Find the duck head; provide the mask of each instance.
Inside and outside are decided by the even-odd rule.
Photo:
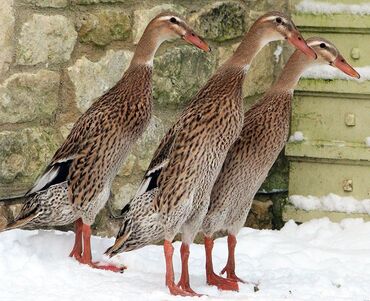
[[[207,52],[211,51],[211,49],[207,43],[199,36],[195,33],[192,29],[181,17],[174,13],[170,12],[165,12],[158,15],[152,20],[147,27],[156,31],[160,37],[162,41],[167,40],[173,40],[179,38],[181,38],[187,42]]]
[[[318,64],[328,64],[340,70],[346,74],[352,77],[360,79],[360,74],[349,64],[346,61],[334,44],[327,40],[323,38],[319,37],[314,37],[307,39],[308,45],[317,53],[317,60],[313,63]]]
[[[286,15],[280,12],[274,11],[266,14],[257,19],[253,26],[256,27],[257,32],[264,37],[264,44],[268,44],[266,43],[279,40],[286,40],[295,47],[300,50],[308,56],[316,60],[316,53],[309,47],[297,28],[291,19]]]

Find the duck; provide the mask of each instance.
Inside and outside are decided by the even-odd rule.
[[[190,251],[190,245],[193,241],[196,234],[200,229],[209,205],[211,189],[226,157],[228,150],[239,136],[242,129],[244,116],[242,89],[245,76],[254,57],[266,44],[272,41],[286,39],[310,56],[316,56],[312,49],[307,46],[303,38],[293,23],[285,14],[278,12],[271,12],[260,17],[246,34],[241,43],[230,59],[217,69],[215,73],[196,94],[175,124],[170,128],[157,149],[137,193],[137,197],[147,200],[151,190],[155,190],[154,198],[152,204],[155,213],[151,214],[151,223],[142,226],[138,231],[149,231],[156,217],[161,225],[158,229],[163,229],[164,247],[164,252],[166,264],[166,285],[172,295],[191,296],[199,296],[190,286],[189,279],[188,262]],[[123,245],[127,246],[131,236],[140,237],[139,233],[133,234],[133,229],[136,221],[127,222],[127,218],[121,228],[113,246],[107,250],[106,254],[112,256],[123,250]],[[173,249],[172,242],[176,234],[181,231],[182,235],[181,255],[182,271],[179,283],[175,285],[173,266]],[[237,283],[221,277],[211,273],[207,278],[207,283],[228,289],[237,290]],[[132,206],[133,210],[139,206]]]
[[[109,197],[113,180],[126,158],[132,146],[144,132],[150,122],[152,111],[152,80],[154,55],[161,44],[165,41],[180,38],[209,53],[210,48],[206,42],[196,34],[183,18],[172,12],[163,12],[150,21],[137,45],[135,52],[129,66],[117,84],[96,100],[92,105],[76,122],[67,138],[54,155],[46,169],[33,186],[25,195],[25,202],[14,222],[10,223],[3,231],[17,228],[26,229],[31,229],[48,226],[57,226],[75,223],[75,242],[69,257],[74,257],[77,261],[97,269],[102,269],[118,272],[123,268],[92,261],[90,240],[91,234],[91,227],[98,212],[103,208]]]
[[[347,63],[334,44],[320,37],[313,37],[306,40],[309,47],[313,49],[317,55],[316,60],[298,50],[293,53],[286,64],[278,79],[257,103],[250,108],[244,115],[244,124],[240,136],[230,149],[224,162],[211,193],[210,207],[203,221],[202,230],[206,244],[212,244],[212,235],[218,231],[226,231],[228,235],[227,239],[228,245],[228,257],[226,265],[220,274],[226,273],[228,279],[245,282],[235,274],[235,248],[237,243],[236,236],[244,224],[252,204],[253,198],[266,178],[269,171],[288,140],[292,99],[294,89],[305,70],[315,66],[328,64],[339,69],[351,77],[360,78],[359,74]],[[210,249],[206,250],[206,261],[212,269],[212,253]]]

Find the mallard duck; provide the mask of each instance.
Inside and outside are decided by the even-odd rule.
[[[318,58],[315,60],[303,54],[300,50],[296,50],[290,58],[277,81],[255,105],[245,113],[243,129],[239,138],[230,149],[212,190],[209,210],[203,222],[202,229],[206,241],[211,242],[213,233],[222,230],[228,231],[228,258],[226,266],[221,273],[226,273],[228,279],[244,282],[235,275],[235,261],[234,254],[236,243],[236,235],[244,224],[252,203],[254,196],[266,178],[270,169],[282,150],[288,138],[293,91],[300,77],[304,71],[314,65],[330,64],[352,77],[360,78],[359,74],[347,63],[334,45],[323,38],[309,38],[306,43],[316,52]],[[208,248],[206,262],[212,262],[212,255]]]
[[[102,265],[92,262],[90,246],[90,239],[91,233],[90,226],[94,221],[97,214],[105,204],[109,196],[112,182],[122,164],[126,158],[131,147],[143,133],[150,121],[152,109],[152,80],[153,58],[158,48],[164,41],[180,37],[192,44],[206,51],[210,51],[209,46],[176,14],[167,12],[158,15],[147,26],[136,48],[133,58],[129,67],[117,84],[102,96],[98,98],[88,110],[78,119],[66,140],[57,151],[44,172],[34,185],[26,194],[26,201],[14,223],[9,224],[5,230],[20,228],[28,229],[46,226],[58,226],[75,222],[76,233],[74,246],[70,256],[76,258],[80,263],[87,264],[95,268],[118,271],[122,269],[109,265]]]
[[[252,26],[231,58],[219,68],[194,97],[179,119],[162,140],[152,160],[138,192],[137,198],[153,189],[157,188],[153,203],[154,209],[158,214],[158,221],[161,225],[158,229],[163,229],[164,239],[164,250],[166,262],[166,283],[172,295],[193,296],[198,295],[190,288],[188,269],[189,247],[200,227],[208,209],[211,189],[226,157],[228,150],[238,137],[242,129],[244,116],[242,92],[243,82],[251,62],[257,53],[268,43],[272,41],[286,39],[312,57],[317,57],[312,49],[308,47],[293,23],[286,15],[279,12],[271,12],[259,18]],[[137,237],[148,236],[143,232],[150,231],[151,223],[136,227],[143,235],[137,233],[133,234],[132,228],[138,222],[134,220],[124,223],[117,237],[116,243],[106,253],[111,256],[133,245],[129,236]],[[175,285],[172,263],[173,248],[172,243],[173,238],[181,229],[182,235],[181,257],[182,261],[182,272],[179,284]],[[238,289],[237,283],[210,272],[207,276],[207,282],[220,288],[234,290]]]

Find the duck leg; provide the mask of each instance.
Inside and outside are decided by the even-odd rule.
[[[79,218],[75,223],[75,241],[74,246],[69,256],[72,257],[77,258],[75,259],[81,258],[82,254],[82,227],[83,223],[81,218]]]
[[[194,295],[186,291],[178,285],[175,284],[174,280],[173,259],[173,251],[174,249],[171,242],[165,239],[164,244],[164,250],[166,265],[166,285],[169,289],[169,290],[172,295],[187,296],[192,296]]]
[[[126,268],[124,267],[119,267],[112,265],[101,265],[100,263],[96,262],[92,262],[91,247],[91,242],[90,244],[91,236],[91,230],[90,226],[82,223],[82,227],[83,252],[81,257],[76,257],[76,258],[80,263],[89,265],[90,266],[94,268],[99,269],[107,270],[115,272],[121,272]]]
[[[210,237],[205,236],[204,240],[206,256],[206,270],[207,284],[216,286],[217,288],[221,290],[225,290],[238,291],[239,287],[237,282],[231,279],[226,279],[219,276],[215,274],[213,269],[212,254],[213,245],[214,243],[212,238]]]
[[[235,271],[235,248],[237,241],[235,235],[228,234],[228,258],[227,263],[225,267],[221,272],[223,275],[226,271],[227,277],[228,279],[232,279],[232,280],[244,283],[246,282],[236,276]]]
[[[191,289],[189,280],[188,261],[189,255],[190,253],[189,248],[189,244],[185,243],[182,243],[180,250],[181,254],[182,267],[182,271],[180,280],[177,286],[181,288],[185,291],[189,293],[193,296],[197,296],[200,297],[201,295],[196,293]]]

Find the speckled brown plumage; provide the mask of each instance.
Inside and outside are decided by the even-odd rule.
[[[140,137],[150,120],[152,108],[151,89],[152,67],[143,65],[137,65],[129,68],[115,87],[110,90],[97,101],[91,107],[80,119],[65,142],[55,155],[52,161],[57,161],[71,156],[75,157],[71,166],[69,174],[69,195],[72,203],[82,207],[102,191],[106,181],[111,181],[117,172],[128,152],[130,146]],[[86,172],[87,170],[95,171],[91,174]]]
[[[71,222],[71,211],[75,212],[74,217],[81,218],[85,224],[91,225],[94,221],[96,215],[105,203],[109,195],[110,187],[114,177],[126,156],[131,146],[141,135],[149,123],[152,108],[151,93],[151,85],[152,67],[143,65],[134,65],[127,70],[120,81],[105,94],[95,101],[93,105],[78,119],[68,137],[55,154],[43,175],[29,193],[29,199],[26,204],[30,202],[37,202],[40,210],[45,210],[37,198],[41,199],[58,185],[67,186],[65,206],[61,206],[58,202],[46,203],[51,206],[47,211],[54,211],[53,216],[58,212],[61,216],[53,220],[48,219],[49,226],[66,224]],[[32,225],[45,225],[44,214],[33,218]],[[27,217],[30,207],[26,205],[22,210],[17,220]],[[51,171],[56,171],[56,177],[40,185]]]
[[[287,38],[315,56],[307,46],[294,25],[287,16],[278,12],[271,12],[258,19],[252,26],[231,58],[227,61],[195,96],[180,118],[163,139],[156,152],[137,194],[137,196],[158,187],[158,191],[153,200],[154,207],[162,216],[163,229],[165,241],[164,245],[166,260],[166,283],[172,294],[189,295],[197,295],[190,289],[187,265],[189,254],[189,246],[200,228],[209,205],[211,190],[229,149],[238,137],[242,128],[243,117],[242,92],[242,86],[245,74],[252,60],[262,47],[271,41]],[[171,242],[175,235],[181,228],[183,245],[181,251],[183,267],[180,283],[177,287],[173,281],[172,258],[172,247]],[[216,276],[213,271],[207,277],[207,283],[216,285],[220,288],[237,290],[237,283]],[[125,231],[120,231],[114,247],[116,253],[124,249],[130,240],[130,229],[125,225]],[[141,233],[151,225],[143,223]]]
[[[171,241],[181,228],[183,242],[186,248],[193,240],[195,235],[200,227],[209,205],[209,196],[214,182],[230,146],[237,138],[241,130],[243,122],[242,87],[245,73],[245,69],[232,66],[223,66],[195,96],[192,102],[169,132],[153,160],[158,162],[157,156],[163,159],[159,165],[161,170],[157,181],[158,191],[155,197],[154,207],[161,215],[161,221],[166,241]],[[172,294],[183,294],[182,288],[180,291],[168,280],[167,282]],[[188,286],[185,275],[182,286],[186,290],[186,294],[195,294]],[[154,167],[148,172],[149,176],[158,167]],[[172,277],[167,274],[167,279],[171,279]],[[182,256],[189,253],[182,252]],[[185,268],[187,263],[183,262]]]
[[[147,175],[150,179],[154,171],[161,170],[159,178],[151,179],[159,189],[155,196],[154,208],[163,215],[163,223],[167,225],[167,235],[174,236],[185,221],[191,216],[191,227],[199,228],[202,218],[208,209],[208,200],[204,199],[212,186],[229,147],[239,135],[243,121],[242,94],[242,85],[245,73],[243,69],[232,66],[227,66],[220,69],[196,95],[192,102],[163,139],[152,160]],[[194,233],[190,230],[183,233],[189,243],[194,239]],[[192,224],[196,218],[196,225]],[[144,179],[144,183],[148,181]]]
[[[137,197],[151,189],[158,187],[158,191],[154,201],[154,207],[162,216],[165,244],[165,250],[167,266],[167,284],[172,294],[191,295],[196,295],[190,288],[188,281],[187,260],[189,251],[188,246],[193,240],[201,225],[208,208],[211,190],[229,149],[238,137],[242,128],[243,120],[242,89],[245,74],[252,59],[264,45],[273,40],[282,39],[289,34],[289,28],[295,31],[295,26],[286,21],[286,17],[279,13],[277,17],[273,12],[262,17],[253,25],[232,57],[210,78],[206,84],[195,96],[176,123],[169,131],[162,141],[154,156],[138,192]],[[181,228],[183,244],[182,250],[183,270],[179,286],[174,285],[172,267],[172,248],[170,243]],[[116,251],[130,239],[126,228],[118,237],[114,247]],[[284,21],[287,26],[280,26]],[[236,290],[236,285],[231,287]],[[123,235],[125,240],[120,239]],[[280,18],[278,23],[276,18]]]
[[[158,185],[161,189],[154,205],[167,217],[166,223],[175,218],[177,224],[182,217],[174,217],[175,212],[180,208],[200,189],[205,188],[213,182],[213,178],[229,147],[239,134],[243,119],[241,90],[244,77],[244,70],[231,67],[224,69],[212,77],[207,84],[195,97],[193,102],[182,115],[175,126],[174,136],[170,154],[167,165],[162,172],[158,180]],[[168,231],[169,238],[177,233],[177,229],[171,230],[172,225],[170,225]],[[194,201],[202,201],[195,197]]]
[[[126,252],[137,249],[152,243],[158,242],[163,239],[164,232],[163,223],[161,223],[161,216],[157,210],[156,211],[153,205],[153,201],[158,192],[158,187],[136,197],[123,208],[121,213],[122,215],[122,225],[118,234],[116,243],[106,251],[106,255],[113,256],[124,251]]]
[[[217,231],[225,229],[228,233],[229,256],[226,266],[222,272],[226,272],[228,278],[241,281],[235,274],[235,266],[234,253],[236,242],[236,235],[244,224],[252,203],[254,196],[267,176],[269,171],[288,139],[291,109],[291,103],[293,96],[293,90],[304,70],[315,64],[333,64],[338,53],[335,47],[329,42],[320,38],[312,38],[306,41],[316,51],[318,58],[314,60],[306,56],[297,49],[287,63],[278,80],[269,90],[250,110],[245,113],[244,124],[240,137],[231,147],[218,177],[212,190],[209,210],[203,222],[202,228],[207,240]]]
[[[206,236],[210,236],[217,231],[222,230],[228,230],[229,233],[235,235],[243,225],[254,195],[266,177],[272,165],[283,148],[288,137],[292,94],[292,91],[280,91],[267,94],[255,105],[245,113],[244,118],[245,122],[240,137],[233,145],[230,149],[216,182],[212,190],[210,206],[209,210],[203,222],[202,229]]]
[[[209,52],[209,46],[197,36],[186,23],[176,15],[167,12],[159,15],[152,20],[146,28],[139,42],[133,58],[129,67],[119,82],[107,92],[96,100],[93,104],[77,121],[68,137],[56,153],[43,174],[32,189],[26,194],[28,198],[15,222],[8,226],[7,229],[18,227],[28,228],[47,225],[51,226],[67,224],[77,220],[76,225],[76,240],[71,255],[81,262],[100,268],[91,262],[90,243],[90,226],[108,199],[112,182],[134,142],[140,137],[150,121],[152,109],[152,73],[153,57],[160,44],[166,40],[180,37]],[[83,232],[84,249],[80,246]]]

